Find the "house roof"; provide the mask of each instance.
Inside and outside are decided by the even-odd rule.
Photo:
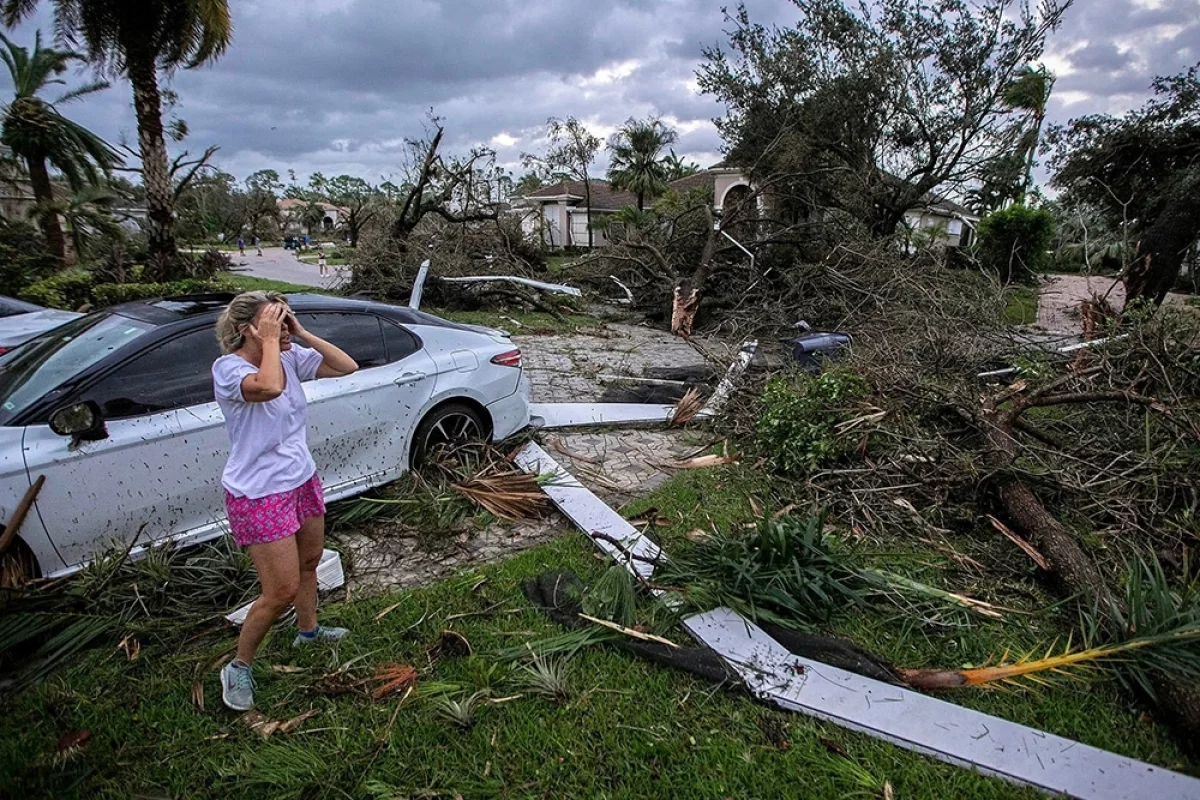
[[[282,198],[277,201],[277,207],[282,211],[289,211],[307,206],[308,202],[298,198]],[[344,213],[344,209],[330,203],[317,201],[315,205],[327,211],[336,211]]]
[[[952,200],[932,193],[928,193],[921,199],[928,209],[932,211],[944,213],[948,215],[960,215],[969,217],[976,220],[978,216],[964,206]]]
[[[669,183],[669,187],[673,190],[680,193],[685,193],[694,189],[703,188],[711,189],[715,188],[716,175],[711,169],[707,170],[703,170],[692,175],[677,179]]]
[[[590,180],[592,210],[619,210],[627,206],[636,205],[636,197],[633,193],[614,189],[608,181],[597,179]],[[582,180],[561,182],[526,194],[524,198],[546,200],[566,197],[581,200],[585,199],[587,190]]]

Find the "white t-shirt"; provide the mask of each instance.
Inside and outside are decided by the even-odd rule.
[[[301,383],[315,378],[323,357],[317,351],[294,344],[281,354],[286,387],[280,396],[267,402],[248,402],[243,398],[241,386],[245,377],[258,372],[258,368],[238,355],[228,354],[216,359],[212,368],[215,397],[226,421],[231,444],[230,455],[222,475],[223,486],[234,496],[254,499],[295,489],[310,479],[316,468],[306,442],[306,399]]]

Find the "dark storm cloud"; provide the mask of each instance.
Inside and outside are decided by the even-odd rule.
[[[1120,51],[1115,44],[1110,41],[1089,42],[1090,43],[1070,54],[1070,62],[1075,68],[1083,70],[1094,69],[1102,69],[1112,71],[1119,69],[1129,63],[1132,57],[1129,53]]]
[[[611,0],[605,3],[565,0],[536,3],[499,0],[239,0],[232,4],[236,37],[226,56],[211,67],[177,73],[170,83],[182,100],[177,113],[189,123],[191,150],[220,144],[219,165],[241,177],[259,168],[295,169],[302,179],[312,171],[356,173],[374,179],[401,171],[407,137],[418,137],[430,108],[445,120],[447,148],[459,150],[490,142],[506,165],[518,171],[521,152],[540,150],[547,116],[579,116],[604,137],[630,116],[660,115],[681,130],[676,152],[706,163],[720,157],[720,140],[709,120],[722,112],[712,98],[696,94],[694,75],[703,47],[723,43],[727,26],[718,3],[693,0]],[[1154,74],[1171,74],[1200,59],[1200,0],[1078,0],[1049,48],[1048,61],[1061,72],[1052,106],[1056,120],[1097,111],[1118,111],[1141,103]],[[118,83],[108,93],[73,106],[71,114],[111,139],[135,138],[128,84]],[[752,0],[751,19],[766,24],[790,24],[798,15],[788,0]],[[16,40],[28,43],[35,25],[50,33],[47,1],[33,21],[17,31]]]

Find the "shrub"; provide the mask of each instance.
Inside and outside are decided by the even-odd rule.
[[[840,432],[837,426],[855,417],[857,407],[868,394],[865,379],[844,366],[829,368],[818,376],[800,375],[789,378],[776,377],[769,381],[763,395],[764,408],[756,423],[756,435],[759,446],[779,472],[792,475],[802,474],[843,458],[855,449],[857,439]]]
[[[984,267],[996,272],[1003,282],[1031,280],[1037,272],[1045,270],[1050,260],[1048,251],[1054,236],[1055,224],[1053,214],[1046,209],[1034,209],[1023,206],[1014,206],[994,213],[981,221],[978,227],[978,249],[981,262]]]
[[[72,310],[91,302],[91,292],[94,282],[94,276],[89,272],[82,270],[70,270],[43,279],[29,285],[19,292],[19,297],[29,302],[53,308]]]
[[[6,294],[15,295],[29,285],[51,274],[60,267],[59,261],[46,249],[43,238],[36,228],[28,223],[11,221],[0,218],[0,286]]]

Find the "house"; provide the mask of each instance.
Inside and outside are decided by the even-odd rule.
[[[904,223],[911,232],[922,231],[943,240],[946,247],[968,246],[972,243],[976,226],[981,218],[957,202],[928,192],[922,199],[922,204],[905,212]]]
[[[307,233],[311,234],[317,230],[325,232],[330,232],[340,227],[348,214],[347,209],[325,202],[316,202],[312,204],[320,209],[324,213],[319,226],[307,226],[304,219],[305,209],[310,205],[308,201],[296,198],[284,198],[277,201],[277,205],[282,231],[286,234]]]
[[[586,194],[584,181],[564,181],[513,199],[513,208],[523,213],[522,228],[531,238],[539,238],[549,248],[588,247]],[[921,204],[906,213],[905,222],[911,229],[928,231],[944,239],[947,246],[954,247],[968,244],[979,217],[954,201],[928,193]],[[710,168],[671,182],[669,188],[681,194],[700,187],[713,192],[714,211],[719,215],[728,207],[734,207],[751,196],[753,189],[749,179],[742,170],[719,163]],[[609,244],[604,226],[595,225],[596,218],[613,214],[625,207],[637,205],[634,193],[614,189],[607,181],[592,178],[590,185],[592,198],[593,246],[600,247]],[[767,202],[761,194],[755,199],[760,208]]]

